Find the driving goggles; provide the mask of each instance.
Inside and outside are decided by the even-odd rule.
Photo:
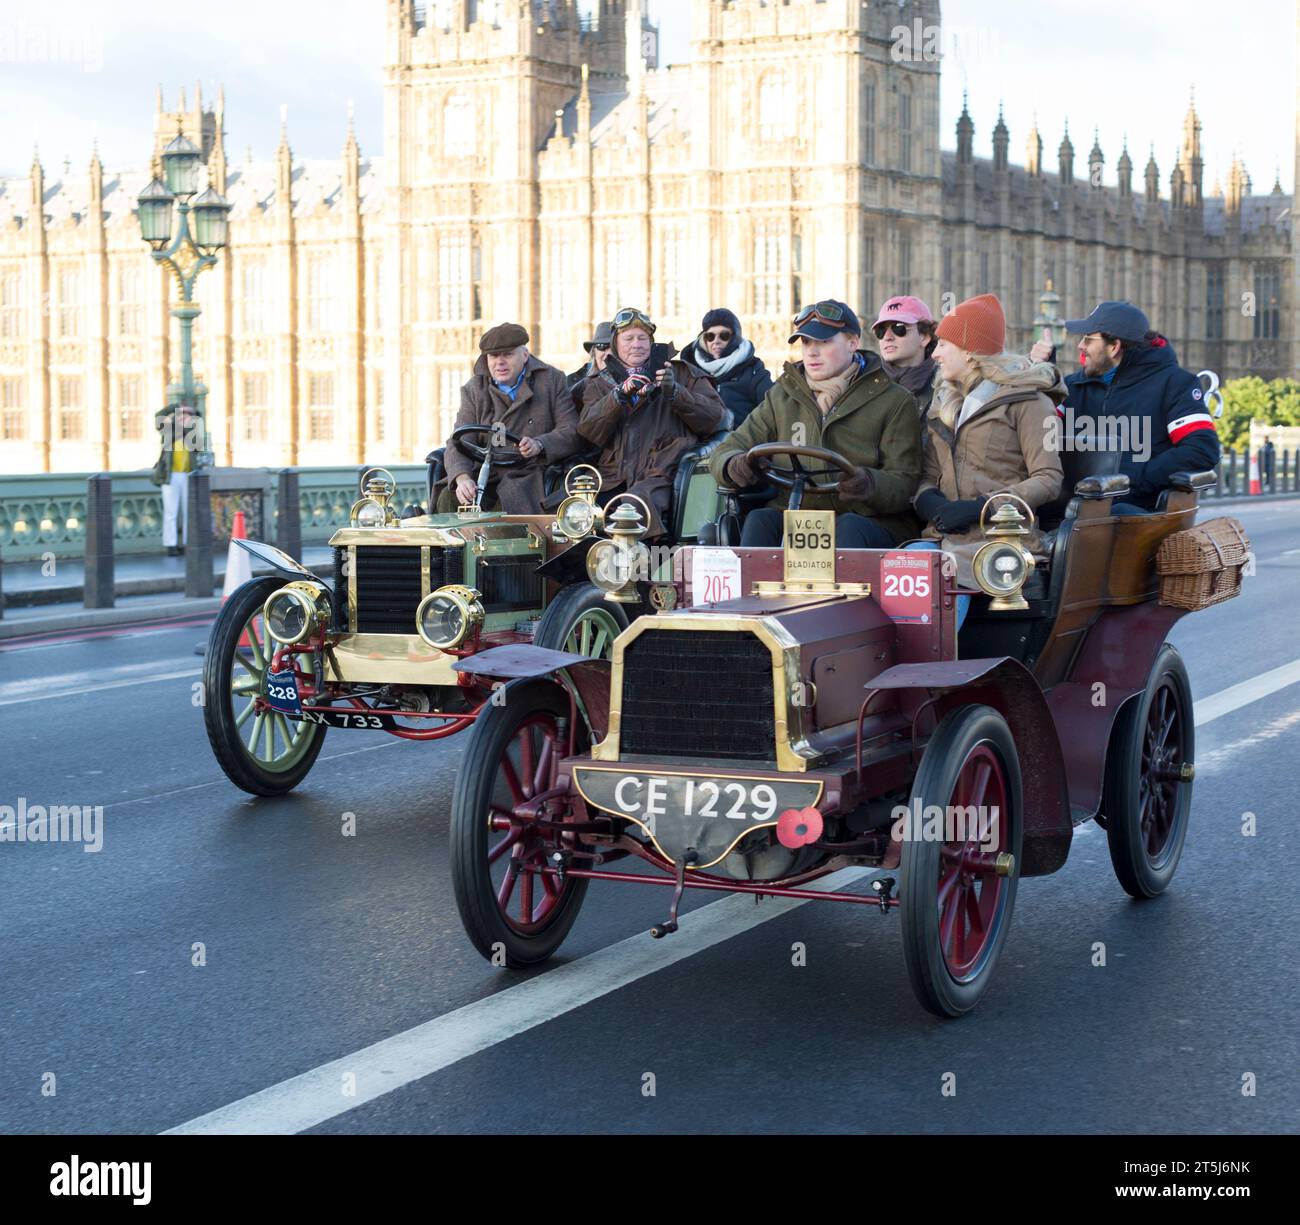
[[[850,324],[848,316],[840,306],[833,302],[823,301],[803,308],[794,318],[794,326],[797,328],[812,319],[832,328],[843,329]]]
[[[655,332],[657,326],[645,313],[635,308],[625,308],[620,310],[612,317],[611,324],[614,330],[619,331],[634,325],[643,326],[652,336]]]

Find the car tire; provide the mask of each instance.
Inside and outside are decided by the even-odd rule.
[[[998,809],[997,845],[984,852],[979,848],[993,828],[981,820],[976,837],[949,841],[928,840],[913,829],[902,843],[899,885],[903,952],[911,984],[919,1002],[936,1017],[957,1018],[972,1010],[988,988],[1010,926],[1019,876],[1023,830],[1023,806],[1019,757],[1009,728],[1001,713],[986,705],[967,705],[946,714],[926,746],[909,798],[909,812],[924,815],[928,806],[940,806],[946,815],[954,805]],[[996,862],[1003,852],[1012,855],[1008,871],[1001,875]]]
[[[604,599],[604,593],[587,581],[562,588],[546,608],[537,626],[533,640],[534,645],[554,650],[607,659],[611,657],[613,641],[628,625],[628,617],[622,605]]]
[[[205,655],[203,678],[205,728],[216,760],[229,779],[243,790],[258,796],[279,796],[295,788],[310,771],[322,747],[326,726],[291,720],[282,715],[257,713],[254,700],[265,693],[265,676],[270,660],[261,610],[268,596],[285,584],[283,578],[267,577],[244,583],[225,601],[212,627]],[[244,725],[251,720],[254,731],[246,741]]]
[[[1180,778],[1182,767],[1194,762],[1195,734],[1190,684],[1184,663],[1174,646],[1163,644],[1144,691],[1121,710],[1112,733],[1106,766],[1104,806],[1110,858],[1120,885],[1135,899],[1155,898],[1168,887],[1178,867],[1187,832],[1192,796],[1192,780]]]
[[[514,870],[511,864],[540,865],[559,848],[574,845],[572,835],[529,834],[528,822],[511,818],[510,810],[533,794],[553,784],[556,766],[567,751],[567,726],[571,708],[566,690],[550,680],[529,678],[513,681],[500,690],[503,700],[485,705],[469,732],[453,795],[450,826],[451,873],[456,904],[467,935],[481,954],[493,963],[518,968],[537,964],[552,956],[569,933],[585,897],[588,880],[569,876],[558,888],[553,878]],[[581,753],[587,746],[585,725],[579,720],[575,749]],[[531,779],[524,765],[524,737],[534,766]],[[505,880],[514,872],[515,878],[507,889]],[[550,759],[543,765],[550,740]],[[509,774],[502,766],[509,759]]]

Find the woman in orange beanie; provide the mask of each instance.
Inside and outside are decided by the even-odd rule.
[[[934,355],[940,379],[926,424],[923,475],[913,506],[927,525],[923,536],[957,557],[959,587],[975,588],[970,562],[984,538],[977,523],[984,504],[992,494],[1005,491],[1019,496],[1033,509],[1058,497],[1064,476],[1056,449],[1056,406],[1065,396],[1064,384],[1056,367],[1005,352],[1006,324],[999,298],[987,293],[961,303],[938,323]],[[1025,541],[1029,550],[1042,558],[1045,550],[1036,529]]]

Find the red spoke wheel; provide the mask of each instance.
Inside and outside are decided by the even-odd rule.
[[[587,880],[569,877],[561,883],[549,867],[552,854],[575,845],[574,836],[536,829],[537,797],[555,786],[559,763],[567,754],[570,708],[567,693],[554,681],[525,679],[506,685],[502,704],[486,706],[470,730],[453,797],[450,834],[453,884],[459,912],[469,938],[485,957],[517,968],[546,960],[558,949],[574,923],[586,892]],[[548,802],[547,821],[560,821],[570,812],[564,797]],[[580,726],[576,746],[579,752],[587,747],[585,728]]]
[[[1178,651],[1166,643],[1158,656],[1145,691],[1123,707],[1115,723],[1107,756],[1104,807],[1108,840],[1113,867],[1123,888],[1134,898],[1152,898],[1166,889],[1178,866],[1186,836],[1192,799],[1191,764],[1194,759],[1194,728],[1189,679]]]
[[[909,807],[913,819],[902,848],[899,880],[904,954],[913,991],[926,1010],[942,1017],[959,1017],[975,1006],[988,986],[1009,929],[1019,875],[1023,824],[1021,777],[1016,745],[1002,715],[989,706],[969,705],[946,714],[927,745],[913,785]]]

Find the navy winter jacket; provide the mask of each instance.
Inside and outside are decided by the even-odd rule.
[[[733,428],[739,426],[764,398],[774,381],[771,374],[756,353],[752,351],[747,359],[720,377],[712,376],[717,390],[727,408],[731,410]],[[690,360],[699,366],[700,360],[694,346],[690,346]]]
[[[1154,510],[1159,492],[1168,486],[1171,474],[1181,471],[1197,472],[1215,469],[1222,449],[1197,376],[1178,366],[1172,345],[1161,336],[1147,349],[1125,351],[1111,383],[1078,371],[1066,377],[1067,398],[1058,410],[1066,419],[1066,440],[1073,431],[1093,433],[1096,427],[1084,428],[1101,417],[1124,419],[1129,449],[1122,455],[1118,473],[1129,476],[1131,493],[1124,501]]]

